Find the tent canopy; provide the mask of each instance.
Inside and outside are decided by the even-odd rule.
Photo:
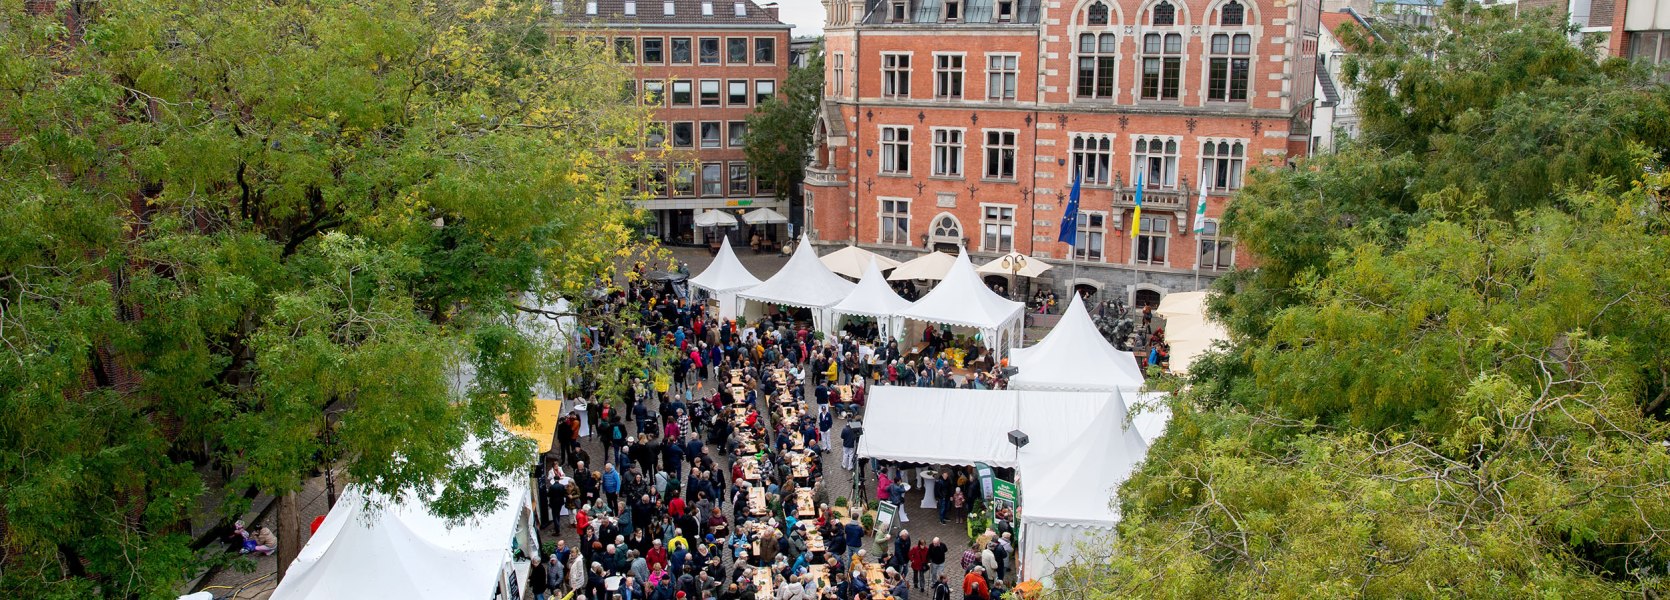
[[[1170,370],[1180,374],[1187,373],[1194,360],[1209,349],[1214,342],[1228,339],[1228,335],[1221,325],[1206,316],[1207,291],[1168,293],[1154,312],[1165,319],[1165,339],[1170,348]]]
[[[838,274],[857,279],[863,276],[868,266],[873,262],[882,270],[898,267],[901,263],[858,247],[849,245],[829,254],[823,255],[820,259],[829,269]]]
[[[1122,423],[1126,412],[1117,392],[1081,392],[986,390],[878,386],[871,389],[864,417],[864,433],[859,440],[858,455],[879,459],[934,464],[971,465],[977,462],[1003,467],[1024,467],[1029,456],[1046,461],[1055,460],[1096,423],[1098,416],[1110,411],[1118,414],[1100,423]],[[1031,443],[1019,451],[1007,441],[1008,432],[1019,429],[1028,435]],[[1099,433],[1106,435],[1119,430],[1114,428]],[[933,423],[934,427],[923,428],[922,423]]]
[[[736,294],[740,298],[766,303],[818,309],[823,309],[835,304],[848,296],[854,288],[855,284],[833,273],[819,261],[816,252],[811,245],[808,237],[803,237],[790,259],[780,270],[765,282]]]
[[[838,314],[867,316],[872,317],[890,317],[910,306],[910,302],[897,295],[887,283],[881,274],[880,269],[875,263],[871,263],[864,272],[863,277],[851,293],[842,301],[831,307],[831,311]]]
[[[1144,379],[1133,354],[1119,350],[1106,341],[1084,307],[1082,297],[1075,293],[1068,307],[1055,327],[1037,345],[1011,350],[1009,363],[1020,371],[1009,380],[1011,389],[1068,390],[1072,391],[1119,390],[1129,395],[1144,386]]]
[[[735,226],[738,222],[735,216],[729,214],[715,209],[710,209],[695,216],[693,220],[694,225],[701,227],[730,226]]]
[[[898,265],[887,279],[896,281],[922,279],[923,280],[939,280],[945,278],[946,274],[956,262],[956,257],[943,252],[931,251],[923,255]]]
[[[1022,316],[1024,305],[1004,298],[988,289],[975,270],[965,251],[961,251],[942,281],[920,299],[898,314],[902,317],[927,322],[972,327],[984,330],[988,347],[996,348],[999,340],[994,339],[997,332],[1015,326]]]
[[[980,266],[976,271],[983,274],[1012,275],[1030,277],[1037,277],[1052,267],[1042,259],[1031,257],[1015,252],[1010,252]],[[1015,264],[1021,265],[1018,269],[1012,270]]]
[[[421,600],[492,599],[519,523],[521,509],[530,502],[528,478],[510,475],[500,483],[510,490],[498,507],[461,523],[453,523],[431,514],[423,500],[407,496],[399,505],[356,486],[349,486],[301,551],[271,597],[276,600],[354,600],[375,597]]]
[[[689,280],[690,285],[707,291],[715,295],[745,289],[758,285],[762,282],[747,270],[736,256],[730,245],[728,236],[721,243],[721,247],[713,262],[699,274]]]
[[[780,213],[768,207],[762,207],[745,213],[742,218],[743,221],[751,225],[785,224],[789,222],[788,218]]]

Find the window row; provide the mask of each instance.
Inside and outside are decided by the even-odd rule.
[[[1244,102],[1248,100],[1251,71],[1251,36],[1247,34],[1213,34],[1207,42],[1207,101]],[[1140,70],[1138,96],[1144,100],[1177,100],[1180,95],[1183,61],[1183,35],[1175,33],[1149,33],[1142,36],[1137,59]],[[1110,99],[1115,97],[1118,62],[1118,39],[1114,33],[1081,33],[1075,49],[1076,61],[1075,96],[1086,99]]]
[[[738,79],[728,80],[707,79],[703,80],[646,80],[642,82],[641,97],[634,81],[627,82],[627,95],[637,99],[646,105],[655,106],[690,107],[694,106],[711,107],[737,107],[760,106],[777,94],[777,82],[773,79],[760,79],[754,80]]]
[[[1165,189],[1178,187],[1178,168],[1181,142],[1175,137],[1137,136],[1132,146],[1131,173],[1138,177],[1145,188]],[[1202,142],[1200,154],[1201,175],[1193,181],[1212,191],[1240,189],[1245,168],[1246,142],[1209,140]],[[1082,177],[1082,186],[1113,186],[1113,135],[1079,133],[1072,135],[1070,151],[1073,172]],[[1122,181],[1126,185],[1136,185],[1135,179]]]
[[[1002,101],[1016,99],[1019,76],[1019,53],[992,53],[984,55],[985,99]],[[932,58],[933,79],[932,98],[943,100],[965,100],[965,69],[966,53],[933,53]],[[912,69],[913,55],[909,53],[881,53],[882,93],[885,98],[907,99],[912,97]],[[845,55],[838,53],[834,56],[836,89],[843,89],[845,76],[842,70]]]
[[[614,38],[614,49],[617,57],[621,62],[653,65],[657,64],[748,65],[775,65],[777,53],[776,39],[772,37],[643,37],[639,38],[622,36]]]
[[[1164,27],[1187,25],[1186,19],[1180,17],[1178,7],[1170,0],[1163,0],[1145,11],[1141,16],[1140,23],[1151,26]],[[1246,6],[1239,0],[1231,0],[1214,9],[1208,19],[1209,24],[1220,26],[1243,26],[1248,24]],[[1107,26],[1112,24],[1110,17],[1110,6],[1105,2],[1099,1],[1091,4],[1078,16],[1078,22],[1088,26]]]
[[[1155,266],[1170,266],[1174,218],[1165,216],[1141,216],[1138,220],[1139,227],[1123,236],[1110,236],[1108,212],[1082,211],[1078,214],[1074,251],[1074,259],[1102,263],[1108,258],[1108,239],[1129,239],[1129,250],[1125,254],[1128,263]],[[978,250],[984,252],[1014,252],[1018,226],[1016,205],[982,204],[980,212]],[[1193,233],[1197,250],[1195,266],[1207,272],[1233,269],[1235,241],[1221,233],[1217,219],[1204,219]],[[878,226],[877,244],[916,245],[912,237],[911,198],[878,198],[877,222]],[[928,230],[930,240],[960,241],[962,225],[954,216],[943,214],[935,219]]]
[[[1179,138],[1138,136],[1132,144],[1130,173],[1137,174],[1145,188],[1165,189],[1178,187]],[[1246,143],[1242,141],[1209,140],[1202,143],[1200,154],[1201,174],[1194,181],[1212,191],[1240,189],[1245,168]],[[1072,134],[1070,149],[1072,172],[1082,177],[1082,184],[1094,187],[1113,185],[1113,134]],[[990,180],[1014,180],[1017,176],[1018,131],[989,129],[981,132],[982,178]],[[930,128],[930,177],[964,178],[968,142],[963,128]],[[912,174],[913,128],[906,126],[881,126],[880,131],[880,173],[891,175]],[[1124,181],[1129,186],[1137,181]]]
[[[749,165],[743,161],[721,162],[683,162],[657,163],[649,165],[647,178],[637,184],[636,191],[662,197],[733,197],[757,195],[771,195],[775,193],[774,186],[767,180],[753,176]]]
[[[646,133],[646,147],[659,147],[665,144],[675,148],[724,148],[727,142],[730,148],[744,147],[748,124],[744,121],[721,122],[717,121],[676,121],[668,123],[653,123]]]
[[[982,130],[982,178],[987,180],[1014,181],[1017,176],[1018,130]],[[965,130],[953,128],[931,128],[931,175],[935,177],[960,178],[964,177]],[[907,175],[911,174],[912,129],[908,127],[884,126],[880,130],[881,153],[881,173],[893,175]]]

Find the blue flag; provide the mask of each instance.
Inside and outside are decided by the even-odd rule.
[[[1076,232],[1079,213],[1080,189],[1082,178],[1082,172],[1075,172],[1075,178],[1068,203],[1065,210],[1065,214],[1061,221],[1058,241],[1072,245],[1076,245]]]

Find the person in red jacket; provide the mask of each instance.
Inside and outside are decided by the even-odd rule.
[[[912,572],[912,585],[915,589],[924,590],[924,575],[928,567],[928,548],[922,540],[918,539],[915,545],[909,551],[909,561]]]
[[[976,566],[965,575],[963,586],[963,595],[966,600],[990,600],[990,593],[988,584],[982,574],[983,567]]]

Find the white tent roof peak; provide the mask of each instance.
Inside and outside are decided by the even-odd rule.
[[[875,317],[891,316],[909,307],[911,303],[897,295],[885,280],[877,264],[871,261],[865,270],[862,278],[852,292],[843,300],[830,309],[835,313]]]
[[[737,291],[759,285],[761,281],[750,273],[741,263],[732,250],[728,236],[723,239],[719,252],[712,263],[702,272],[689,280],[690,284],[714,294]]]
[[[987,329],[999,329],[1014,319],[1024,308],[1024,304],[1003,298],[986,287],[969,259],[966,249],[960,249],[959,253],[944,279],[929,292],[905,310],[900,312],[900,316],[921,321]]]
[[[1074,293],[1070,304],[1054,328],[1038,343],[1030,347],[1013,349],[1010,354],[1011,365],[1020,371],[1009,380],[1012,389],[1068,390],[1116,390],[1133,393],[1144,385],[1144,379],[1133,354],[1119,350],[1106,341],[1089,315],[1080,296]]]
[[[756,301],[797,307],[820,308],[829,307],[847,297],[856,285],[830,271],[819,259],[808,238],[803,236],[789,260],[778,272],[759,285],[738,293],[738,297]]]

